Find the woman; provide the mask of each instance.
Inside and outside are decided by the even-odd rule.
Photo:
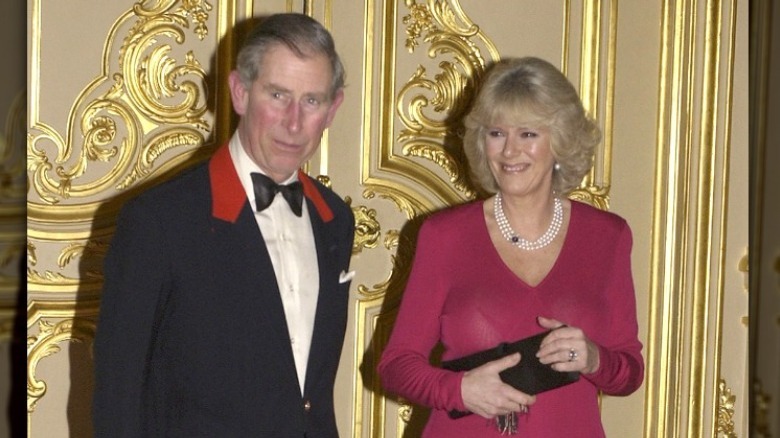
[[[587,116],[574,87],[558,69],[544,60],[529,57],[499,61],[488,73],[466,122],[464,145],[475,182],[494,196],[434,214],[421,226],[415,259],[391,337],[377,368],[385,389],[417,404],[433,408],[422,435],[426,437],[486,437],[512,433],[529,437],[604,437],[598,402],[599,391],[612,395],[629,395],[642,385],[644,368],[636,317],[635,297],[630,262],[632,234],[624,218],[566,198],[590,169],[600,130]],[[551,330],[537,353],[538,360],[557,371],[581,372],[578,382],[530,396],[502,382],[498,373],[526,359],[515,353],[466,372],[448,371],[430,364],[429,355],[439,342],[443,347],[443,362]],[[467,411],[473,414],[455,420],[447,415],[450,410]]]

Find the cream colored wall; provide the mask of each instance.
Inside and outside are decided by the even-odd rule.
[[[248,16],[289,9],[310,13],[331,28],[348,71],[346,100],[307,171],[326,178],[340,195],[349,198],[359,224],[353,263],[356,271],[348,332],[337,382],[337,421],[344,437],[414,436],[420,411],[385,398],[373,374],[373,363],[389,330],[411,257],[410,237],[419,214],[473,198],[448,117],[463,114],[463,97],[471,93],[470,79],[497,57],[531,55],[542,56],[561,66],[580,90],[588,108],[599,118],[606,135],[595,167],[576,196],[626,217],[635,232],[633,262],[642,338],[648,365],[646,385],[630,397],[603,399],[604,422],[609,436],[633,437],[747,435],[747,361],[721,359],[747,356],[747,298],[744,274],[737,269],[747,250],[747,107],[747,2],[619,2],[615,0],[551,1],[480,0],[418,1],[365,0],[186,2],[163,0],[152,2],[110,2],[96,9],[88,2],[48,2],[28,0],[30,47],[28,173],[31,184],[28,194],[28,386],[29,436],[89,436],[90,348],[96,325],[101,276],[100,262],[111,236],[113,214],[124,199],[173,168],[204,157],[229,135],[229,102],[223,85],[234,40],[229,30]],[[161,57],[149,57],[151,70],[165,65],[184,68],[174,84],[195,81],[201,93],[157,95],[164,88],[133,88],[143,77],[141,62],[157,48]],[[102,162],[85,153],[117,150]],[[51,166],[62,166],[69,178],[60,177]],[[182,20],[163,28],[165,20],[175,16]],[[185,104],[196,110],[188,115],[178,110]],[[123,48],[128,40],[150,44]],[[206,101],[205,89],[216,99]]]

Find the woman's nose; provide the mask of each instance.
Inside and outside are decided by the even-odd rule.
[[[511,156],[519,154],[524,148],[524,144],[517,138],[513,135],[509,135],[506,139],[502,152],[506,156]]]

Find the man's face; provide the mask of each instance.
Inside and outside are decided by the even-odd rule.
[[[271,47],[265,54],[256,80],[248,85],[242,83],[237,71],[232,72],[229,78],[233,108],[241,118],[238,127],[238,134],[247,153],[271,178],[278,182],[284,181],[300,168],[314,153],[319,145],[323,131],[330,126],[337,110],[343,99],[343,93],[340,89],[335,96],[330,96],[332,73],[328,58],[321,54],[301,58],[285,46],[280,44]]]

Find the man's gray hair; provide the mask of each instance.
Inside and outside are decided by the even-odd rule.
[[[344,87],[345,73],[343,65],[337,52],[330,32],[316,20],[304,14],[296,13],[282,13],[269,16],[264,19],[254,28],[250,32],[238,53],[236,67],[242,81],[245,85],[249,85],[257,78],[265,53],[272,47],[279,44],[284,45],[300,57],[304,58],[316,55],[325,55],[330,61],[332,72],[332,80],[330,92],[330,97],[334,96],[337,91]]]

